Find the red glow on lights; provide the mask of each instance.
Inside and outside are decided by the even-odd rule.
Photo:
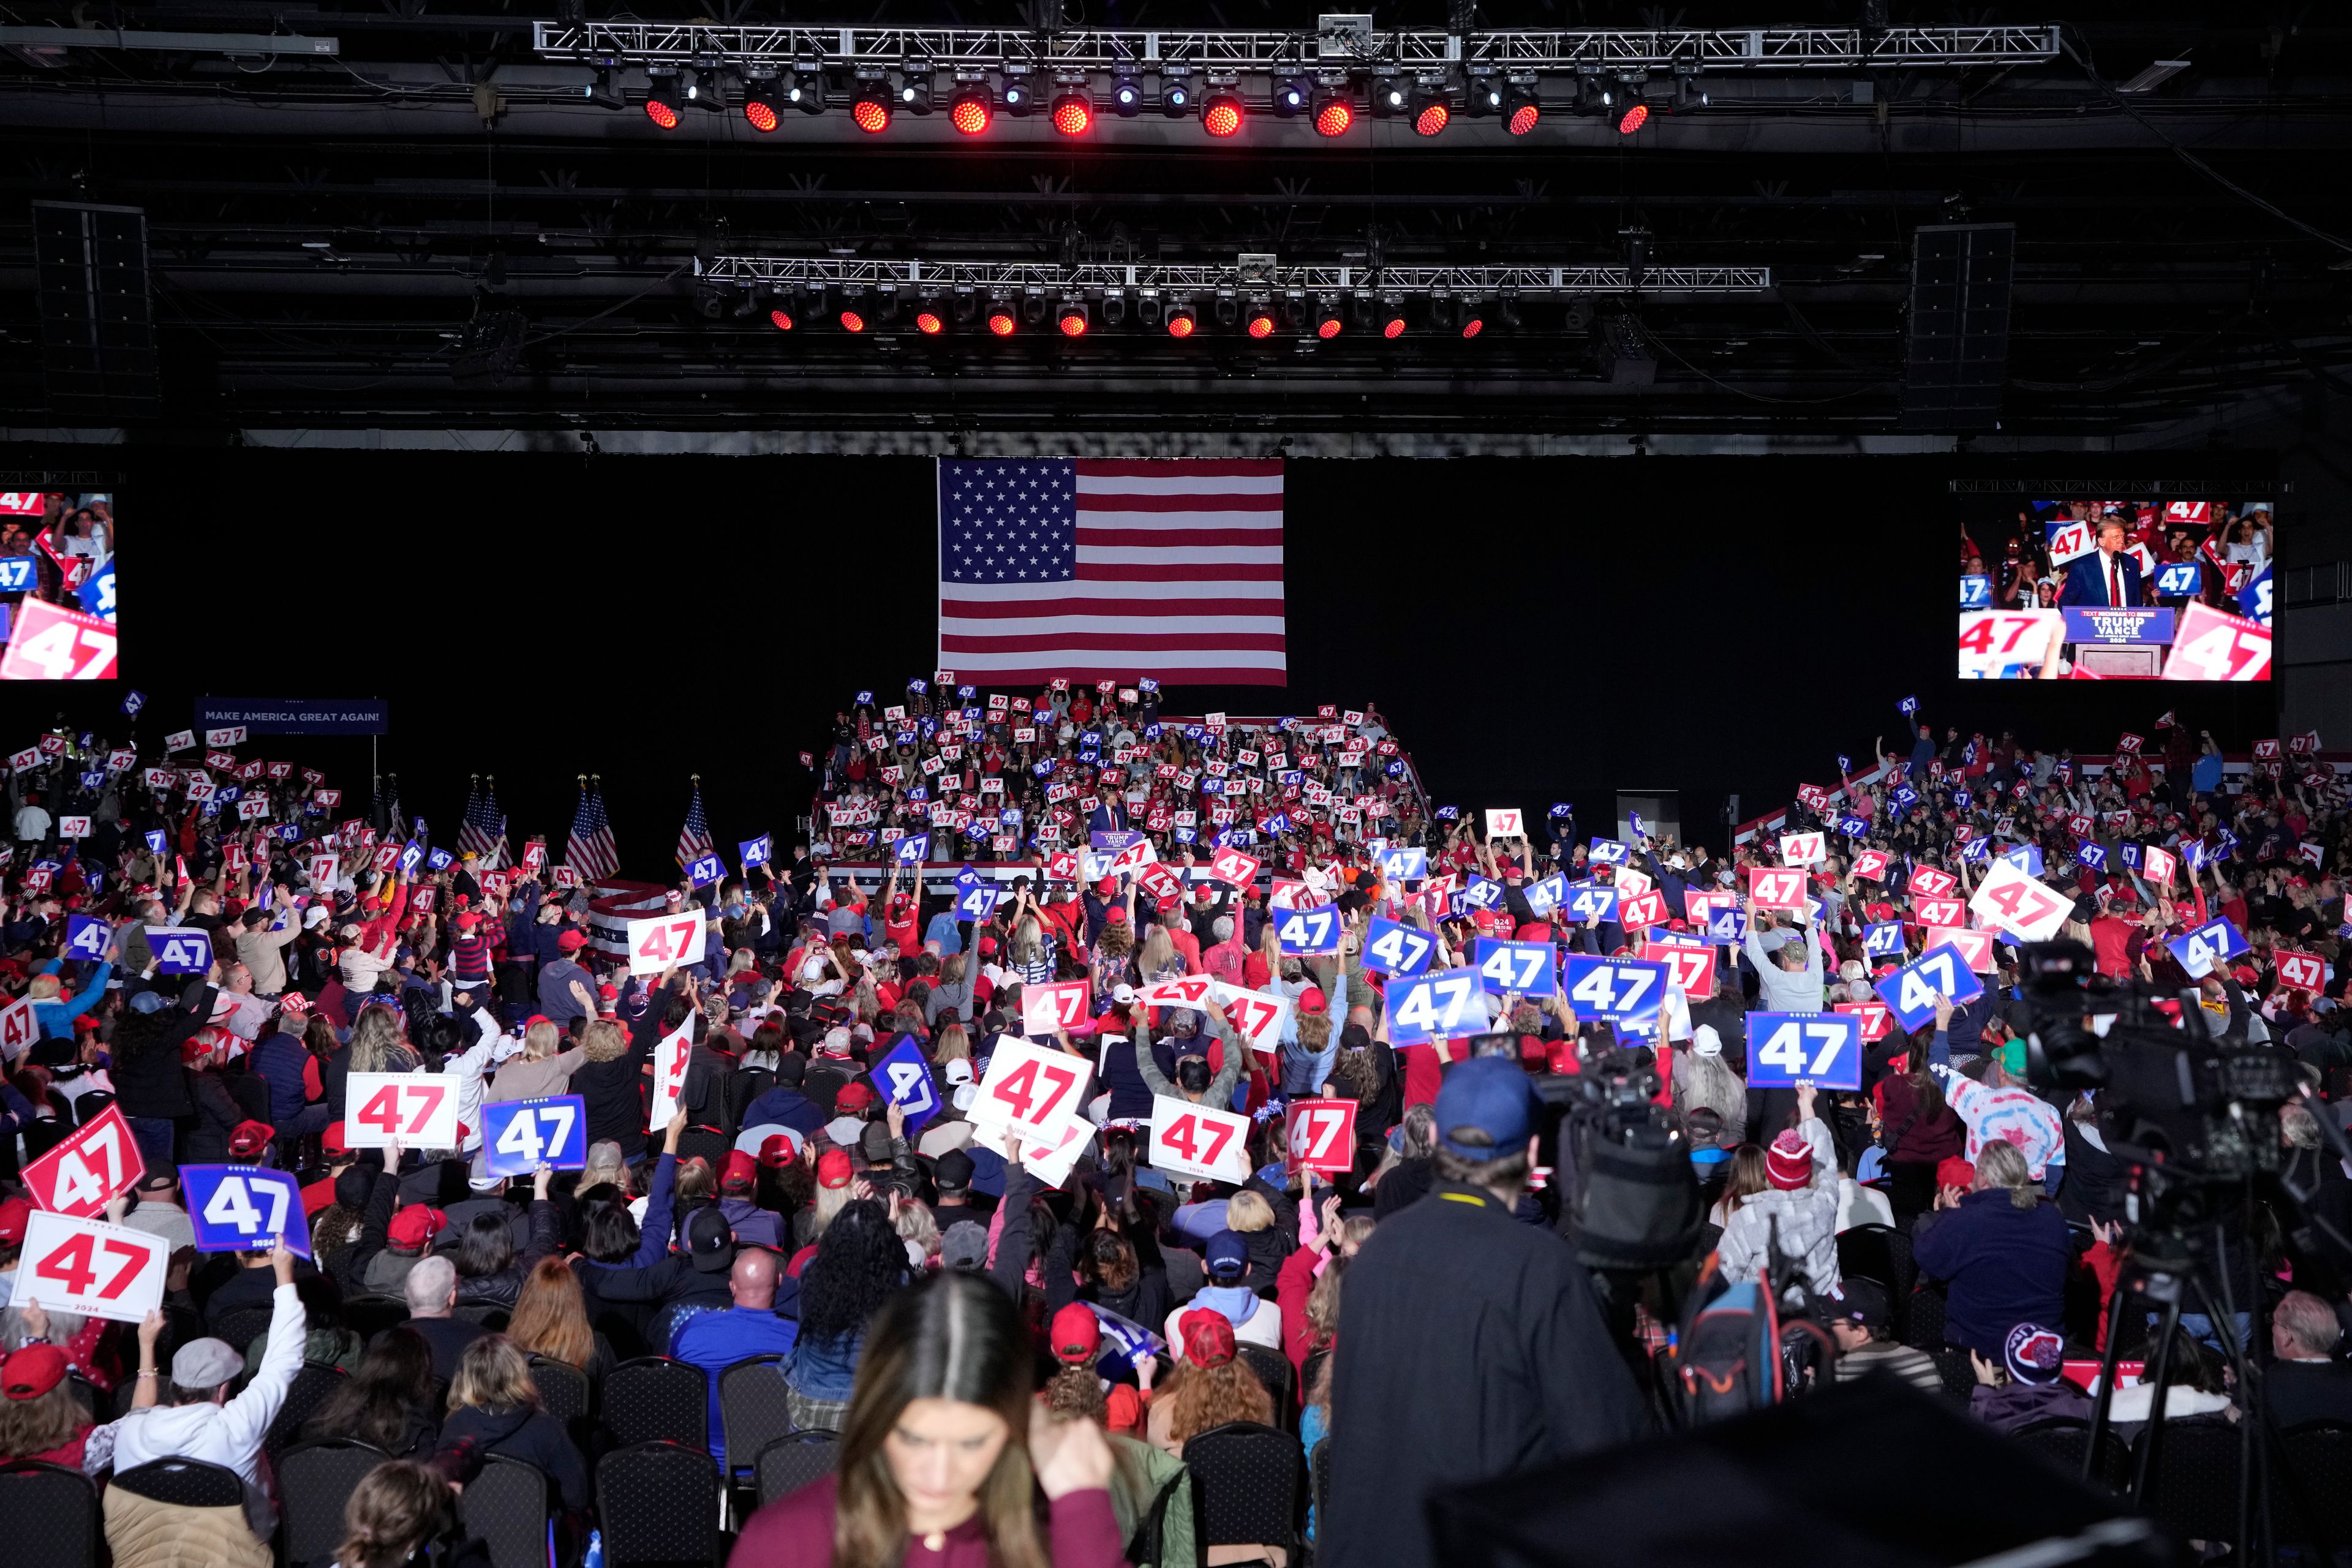
[[[887,128],[891,117],[888,106],[877,99],[861,98],[854,103],[852,110],[853,121],[861,131],[869,133],[879,133]]]
[[[1461,335],[1465,339],[1476,338],[1483,330],[1484,322],[1482,318],[1474,316],[1464,324]]]
[[[1353,117],[1352,109],[1346,102],[1334,100],[1326,103],[1316,114],[1314,123],[1318,132],[1326,137],[1336,137],[1343,134],[1351,128]]]
[[[1318,328],[1318,337],[1327,340],[1336,337],[1341,331],[1342,321],[1338,317],[1329,317],[1320,321]]]
[[[1092,117],[1091,105],[1084,99],[1074,94],[1057,99],[1052,109],[1051,119],[1056,132],[1068,136],[1083,135],[1090,128]]]
[[[1533,130],[1539,119],[1539,111],[1537,106],[1531,103],[1523,103],[1514,110],[1507,122],[1507,130],[1515,136],[1527,134]]]
[[[1402,335],[1406,329],[1406,321],[1401,314],[1389,319],[1384,325],[1383,330],[1384,338],[1392,340]]]
[[[759,131],[764,133],[774,132],[778,123],[778,118],[773,108],[764,101],[751,100],[745,105],[745,118]]]
[[[1197,325],[1195,318],[1187,312],[1171,316],[1168,322],[1168,330],[1171,335],[1181,339],[1192,335]]]
[[[791,315],[783,309],[774,309],[770,312],[772,323],[778,331],[788,331],[793,330],[794,322]]]
[[[1238,102],[1231,99],[1220,99],[1211,103],[1203,113],[1203,128],[1213,137],[1229,137],[1237,132],[1243,123],[1243,111]]]
[[[1057,324],[1064,336],[1074,338],[1083,335],[1087,331],[1087,318],[1084,315],[1074,311],[1061,316]]]
[[[1015,321],[1009,310],[1000,309],[992,312],[988,319],[988,325],[992,333],[1000,337],[1012,335],[1015,329]]]
[[[1433,103],[1423,108],[1416,116],[1413,123],[1416,133],[1424,137],[1436,135],[1444,130],[1450,120],[1450,109],[1443,103]]]
[[[1622,134],[1632,134],[1639,130],[1646,121],[1649,116],[1647,104],[1637,102],[1629,109],[1621,121],[1618,128]]]
[[[866,322],[860,314],[853,310],[845,310],[840,313],[840,323],[845,330],[853,333],[861,332],[865,330]]]
[[[1248,334],[1255,339],[1263,339],[1272,335],[1276,323],[1271,314],[1260,312],[1252,315],[1247,323]]]
[[[665,131],[676,129],[679,122],[679,116],[676,109],[669,104],[657,100],[649,100],[645,106],[647,116],[657,126]]]
[[[918,313],[915,319],[919,331],[927,335],[935,335],[942,331],[944,323],[940,316],[931,310],[922,310]]]
[[[988,103],[976,97],[963,97],[956,100],[950,110],[950,122],[958,132],[970,136],[981,135],[988,130],[992,117]]]

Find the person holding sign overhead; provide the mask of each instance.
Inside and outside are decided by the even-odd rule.
[[[1797,1261],[1802,1284],[1818,1294],[1835,1290],[1842,1279],[1836,1247],[1840,1198],[1833,1147],[1826,1126],[1814,1112],[1818,1090],[1809,1083],[1795,1089],[1800,1121],[1795,1127],[1780,1131],[1765,1151],[1767,1189],[1748,1198],[1729,1218],[1718,1245],[1725,1279],[1736,1283],[1759,1280],[1769,1275],[1776,1241],[1779,1256]]]

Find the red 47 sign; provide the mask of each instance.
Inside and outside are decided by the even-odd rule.
[[[1857,851],[1852,861],[1853,875],[1874,880],[1882,879],[1889,859],[1888,852],[1874,849]]]
[[[1918,923],[1930,927],[1958,927],[1963,922],[1964,908],[1961,900],[1956,899],[1921,898],[1913,901],[1913,912]]]
[[[0,680],[92,680],[115,679],[117,635],[115,626],[99,618],[28,596],[21,602],[12,636],[0,660]]]
[[[1242,1182],[1249,1178],[1248,1137],[1252,1123],[1248,1118],[1180,1100],[1163,1097],[1155,1100],[1150,1146],[1150,1163],[1159,1169],[1215,1181]]]
[[[2285,987],[2316,994],[2323,988],[2326,976],[2326,963],[2315,954],[2281,950],[2273,953],[2279,983]]]
[[[1249,888],[1254,882],[1260,866],[1260,860],[1226,845],[1218,848],[1209,861],[1210,872],[1219,879],[1237,888]]]
[[[1021,1137],[1058,1148],[1069,1118],[1083,1108],[1093,1072],[1084,1058],[1003,1038],[997,1047],[969,1115],[976,1126],[1004,1129]]]
[[[24,1170],[24,1178],[38,1208],[83,1219],[99,1215],[112,1197],[131,1188],[143,1173],[143,1163],[127,1121],[116,1107],[111,1106]]]
[[[1316,1099],[1294,1101],[1287,1110],[1286,1123],[1286,1170],[1291,1173],[1306,1170],[1344,1173],[1353,1168],[1355,1143],[1353,1125],[1358,1104],[1354,1100]]]
[[[1948,899],[1957,887],[1957,879],[1949,873],[1934,868],[1921,867],[1912,870],[1906,885],[1911,894],[1932,899]]]
[[[1668,910],[1663,892],[1652,889],[1633,897],[1620,898],[1618,921],[1628,933],[1664,923],[1668,917]]]
[[[1801,869],[1781,868],[1750,867],[1748,870],[1749,892],[1754,904],[1762,908],[1800,910],[1805,907],[1805,875]]]
[[[2174,645],[2161,674],[2166,680],[2252,681],[2268,679],[2272,647],[2271,629],[2192,601],[2186,607],[2176,631]]]
[[[1861,1021],[1861,1039],[1864,1044],[1873,1043],[1886,1037],[1894,1029],[1891,1011],[1885,1003],[1874,1000],[1834,1004],[1834,1012],[1858,1017]]]
[[[1036,1037],[1049,1037],[1055,1029],[1073,1030],[1088,1017],[1089,988],[1086,982],[1067,982],[1059,984],[1024,985],[1022,993],[1022,1019],[1024,1031]]]
[[[626,939],[631,973],[657,973],[675,965],[683,967],[700,962],[705,954],[705,921],[698,912],[635,919],[627,923]]]
[[[1639,955],[1645,961],[1666,963],[1671,979],[1689,999],[1706,1000],[1713,995],[1717,951],[1713,945],[1694,947],[1675,943],[1644,942]]]

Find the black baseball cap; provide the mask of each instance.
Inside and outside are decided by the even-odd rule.
[[[687,1227],[688,1249],[694,1268],[698,1271],[716,1272],[732,1268],[735,1237],[730,1224],[721,1211],[714,1205],[698,1208],[688,1221]]]
[[[1834,1316],[1861,1325],[1874,1331],[1885,1330],[1891,1321],[1891,1299],[1886,1287],[1878,1280],[1865,1277],[1848,1276],[1842,1281],[1840,1297],[1830,1303]]]

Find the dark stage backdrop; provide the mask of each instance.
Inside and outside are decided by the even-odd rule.
[[[122,684],[108,689],[8,689],[0,749],[22,744],[53,714],[119,736],[123,687],[147,693],[142,742],[188,724],[195,696],[389,698],[393,716],[381,763],[442,844],[453,841],[470,773],[494,774],[513,834],[543,833],[560,851],[581,773],[602,774],[625,870],[664,877],[696,772],[721,847],[765,830],[788,836],[812,782],[797,763],[857,688],[887,690],[933,668],[933,467],[929,459],[580,457],[127,448],[107,454],[124,473]],[[1678,788],[1685,830],[1717,837],[1727,794],[1753,815],[1899,730],[1898,700],[1917,693],[1925,719],[2100,751],[2169,706],[2234,748],[2273,730],[2274,689],[2118,683],[1963,685],[1953,675],[1955,533],[1999,503],[1951,495],[1952,478],[2085,466],[1852,457],[1291,462],[1286,482],[1288,689],[1171,689],[1177,711],[1289,712],[1375,701],[1412,750],[1436,798],[1469,806],[1573,802],[1588,826],[1608,820],[1617,788]],[[293,738],[257,742],[246,753],[314,763],[364,799],[367,742]],[[88,449],[0,452],[0,468],[43,460],[94,467]],[[2222,454],[2231,475],[2267,471],[2258,458]],[[2200,474],[2194,458],[2132,468]]]

